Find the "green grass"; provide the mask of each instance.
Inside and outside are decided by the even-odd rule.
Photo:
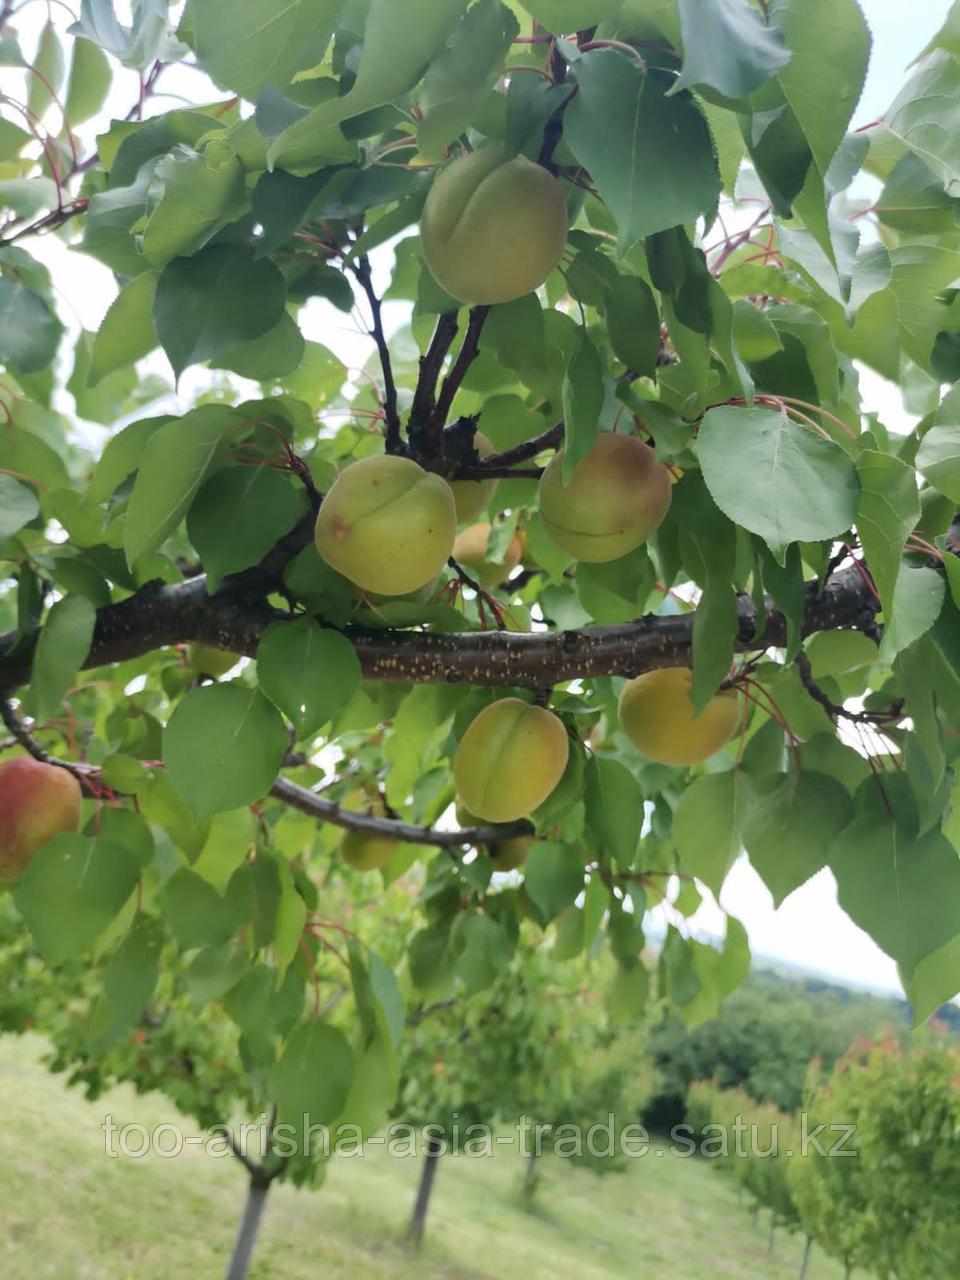
[[[339,1280],[510,1277],[591,1280],[642,1275],[655,1280],[786,1280],[795,1276],[802,1244],[780,1233],[773,1260],[766,1258],[766,1228],[753,1224],[728,1181],[706,1162],[679,1158],[667,1152],[630,1161],[627,1172],[600,1177],[552,1156],[542,1159],[536,1209],[522,1209],[517,1194],[522,1166],[520,1156],[504,1148],[493,1158],[447,1157],[440,1163],[424,1249],[413,1256],[399,1243],[416,1187],[419,1164],[383,1152],[335,1161],[321,1190],[273,1189],[252,1272],[253,1280]],[[124,1087],[91,1104],[44,1071],[39,1038],[0,1038],[0,1092],[4,1121],[0,1178],[0,1274],[7,1280],[215,1280],[223,1273],[246,1187],[233,1158],[214,1159],[194,1147],[178,1158],[112,1159],[105,1154],[101,1122],[108,1111],[117,1124],[174,1122],[195,1133],[162,1097],[138,1098]],[[839,1280],[841,1269],[815,1251],[807,1280]]]

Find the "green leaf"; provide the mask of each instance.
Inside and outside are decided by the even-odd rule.
[[[306,739],[340,714],[360,687],[362,671],[352,643],[337,632],[322,628],[308,617],[289,622],[276,623],[267,628],[261,639],[257,653],[258,679],[263,690],[295,727],[298,739]]]
[[[163,268],[157,284],[153,313],[157,334],[177,377],[192,363],[220,356],[240,344],[258,338],[279,322],[284,311],[286,291],[283,275],[270,259],[255,259],[249,252],[237,246],[223,244],[210,246],[189,259],[175,259]]]
[[[158,277],[158,272],[146,271],[126,283],[109,307],[94,338],[88,381],[88,386],[93,387],[104,377],[115,370],[128,368],[156,347],[158,341],[152,313]]]
[[[94,605],[82,595],[72,595],[58,601],[51,608],[40,635],[34,655],[28,698],[32,713],[39,721],[49,720],[59,713],[65,696],[88,655],[92,641],[96,615]]]
[[[605,299],[605,313],[609,340],[615,354],[633,374],[652,378],[656,377],[657,361],[660,348],[660,316],[653,293],[645,281],[638,276],[619,276],[607,293]]]
[[[942,1006],[953,1000],[960,990],[960,933],[958,935],[918,962],[911,975],[902,974],[905,991],[912,1005],[915,1025],[923,1023]]]
[[[625,252],[641,238],[693,220],[713,209],[722,189],[707,124],[688,93],[666,97],[673,79],[653,70],[644,71],[637,61],[615,50],[599,49],[583,55],[570,67],[580,89],[564,116],[564,139],[579,162],[588,170],[617,223],[620,252]]]
[[[282,91],[288,87],[298,73],[321,62],[344,6],[344,0],[191,0],[188,9],[190,40],[199,64],[219,86],[254,102],[264,86],[271,85]]]
[[[939,617],[946,591],[945,579],[936,570],[929,568],[909,568],[903,567],[897,577],[891,608],[885,614],[884,633],[880,648],[880,659],[887,663],[930,629]]]
[[[111,84],[112,76],[110,64],[101,49],[89,40],[74,40],[70,72],[64,104],[64,114],[72,129],[96,115],[102,107]]]
[[[754,797],[743,825],[743,842],[752,864],[770,891],[777,907],[792,892],[820,870],[826,863],[830,844],[853,817],[852,801],[845,787],[834,778],[821,773],[805,772],[774,775],[754,780]]]
[[[0,541],[6,540],[38,516],[40,509],[39,503],[34,491],[10,476],[0,473]]]
[[[146,210],[147,198],[156,160],[151,158],[136,174],[129,185],[116,186],[105,191],[96,192],[91,196],[84,220],[84,233],[80,248],[107,266],[118,275],[135,276],[149,268],[150,263],[137,249],[133,234],[134,227],[139,224]]]
[[[629,867],[635,857],[644,819],[644,799],[639,784],[630,771],[617,760],[605,757],[595,756],[587,764],[585,798],[588,824],[603,852],[614,857],[623,868]]]
[[[600,354],[585,332],[581,331],[578,346],[564,374],[562,386],[562,402],[565,425],[565,437],[563,467],[563,481],[568,484],[577,462],[589,452],[597,438],[599,417],[603,404],[603,367]]]
[[[472,121],[488,95],[507,50],[520,29],[516,17],[498,0],[479,0],[466,13],[454,29],[446,46],[430,64],[421,89],[419,103],[423,116],[416,132],[420,153],[431,159],[442,160],[445,149]]]
[[[221,405],[204,405],[180,418],[166,423],[151,432],[143,451],[137,476],[129,504],[124,534],[124,546],[128,565],[132,567],[140,557],[157,549],[177,526],[190,507],[212,463],[226,431],[237,419],[233,410]]]
[[[164,937],[160,922],[153,917],[139,912],[119,947],[104,967],[102,977],[103,991],[91,1013],[88,1037],[92,1049],[99,1053],[114,1043],[139,1019],[155,988],[159,972],[159,963]],[[79,48],[87,42],[78,42]]]
[[[222,945],[235,935],[242,922],[234,902],[227,896],[220,895],[205,879],[182,866],[166,881],[160,893],[160,903],[164,919],[182,950]]]
[[[797,424],[777,409],[723,406],[709,410],[701,423],[696,449],[708,489],[719,507],[736,523],[763,538],[781,564],[788,544],[794,541],[818,541],[839,536],[854,524],[860,487],[854,465],[840,447]]]
[[[254,803],[265,796],[277,777],[289,743],[283,721],[271,703],[258,691],[236,684],[218,684],[190,691],[178,704],[166,728],[163,743],[164,759],[171,783],[199,817]]]
[[[224,226],[240,218],[250,206],[243,166],[229,147],[222,143],[211,143],[202,155],[181,145],[160,159],[155,169],[150,191],[151,207],[146,223],[142,230],[141,250],[153,265],[163,266],[178,257],[188,257],[196,253]]]
[[[268,154],[270,166],[291,169],[303,164],[316,154],[317,138],[322,139],[340,123],[398,98],[416,84],[425,68],[444,45],[452,29],[466,8],[467,0],[406,0],[401,7],[393,0],[371,0],[365,27],[363,48],[355,81],[347,93],[324,102],[281,132],[272,142]]]
[[[246,377],[263,382],[272,381],[297,371],[303,360],[307,347],[298,323],[285,311],[276,325],[258,338],[243,343],[210,362],[210,368],[225,368]]]
[[[790,62],[778,73],[779,84],[808,143],[821,178],[825,180],[831,162],[845,135],[865,81],[871,45],[870,33],[856,0],[774,0],[768,7],[769,21],[782,30],[791,54]]]
[[[790,57],[779,28],[765,25],[759,13],[744,0],[715,0],[706,6],[698,0],[678,0],[683,44],[683,62],[676,87],[707,86],[731,99],[748,95],[786,65]]]
[[[469,915],[460,918],[456,932],[457,940],[461,947],[455,966],[455,972],[467,995],[472,995],[490,986],[509,963],[513,948],[509,938],[503,927],[489,916],[479,915]]]
[[[524,866],[524,886],[541,922],[545,925],[573,903],[584,887],[584,866],[575,847],[552,842],[537,842],[533,847]]]
[[[902,967],[908,982],[922,959],[960,935],[960,862],[954,849],[938,830],[919,837],[910,835],[886,815],[869,814],[856,818],[831,846],[828,861],[837,881],[839,905]]]
[[[202,485],[192,503],[187,518],[188,535],[202,562],[208,577],[210,593],[215,591],[225,576],[257,564],[298,522],[306,508],[305,494],[276,469],[262,466],[230,466],[217,472]]]
[[[43,299],[17,279],[0,278],[0,363],[8,365],[21,373],[34,373],[46,368],[53,360],[63,332],[63,326]]]
[[[32,64],[33,71],[28,73],[27,80],[28,88],[27,105],[32,117],[37,121],[54,102],[63,80],[64,64],[62,46],[55,26],[49,18],[42,28],[36,55]]]
[[[276,1103],[278,1122],[293,1126],[297,1139],[303,1142],[311,1125],[332,1125],[343,1111],[354,1075],[354,1056],[349,1044],[340,1029],[326,1023],[314,1020],[296,1027],[289,1037],[282,1058],[270,1074],[269,1093]]]
[[[108,440],[97,462],[87,489],[87,499],[94,504],[105,503],[121,484],[137,470],[149,440],[158,429],[174,419],[164,416],[139,420],[124,428]]]
[[[135,887],[140,872],[136,862],[123,847],[107,841],[76,834],[62,834],[53,838],[35,855],[13,888],[14,900],[47,963],[53,965],[79,955],[114,921]]]
[[[960,422],[956,425],[935,425],[924,435],[917,453],[916,465],[927,481],[936,489],[955,502],[960,503]]]
[[[919,522],[920,504],[915,471],[898,457],[866,449],[856,461],[861,488],[856,523],[862,546],[885,612],[893,608],[894,592],[906,539]]]
[[[741,829],[751,796],[749,780],[738,769],[699,777],[685,789],[677,805],[673,822],[673,839],[679,859],[718,899],[726,876],[741,850]]]
[[[888,130],[916,155],[937,175],[949,196],[960,195],[960,67],[953,56],[940,50],[923,59],[884,116],[883,123]]]

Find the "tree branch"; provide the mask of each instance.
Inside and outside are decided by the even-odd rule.
[[[434,431],[441,431],[446,424],[455,396],[461,385],[471,364],[478,354],[480,334],[490,309],[488,305],[479,305],[472,308],[469,315],[468,328],[455,362],[450,372],[444,380],[432,417]]]
[[[0,696],[0,719],[9,731],[13,743],[19,744],[31,757],[41,763],[61,768],[75,777],[79,783],[84,793],[92,798],[99,798],[102,790],[94,780],[94,775],[99,774],[99,770],[92,766],[79,765],[64,761],[51,755],[36,741],[7,698]]]
[[[560,421],[536,436],[502,452],[488,455],[479,465],[478,470],[488,472],[492,469],[508,468],[518,463],[530,460],[546,449],[557,446],[563,439],[565,428],[564,422]]]
[[[394,839],[401,842],[431,845],[444,848],[454,848],[469,845],[486,844],[535,833],[532,825],[524,819],[508,824],[493,824],[447,831],[344,809],[334,801],[326,799],[290,780],[280,777],[271,789],[271,796],[316,819],[356,832]]]
[[[879,727],[896,723],[902,716],[906,700],[902,698],[895,699],[886,711],[879,712],[865,711],[851,711],[841,704],[833,702],[822,688],[815,682],[810,661],[806,654],[802,651],[796,655],[795,661],[803,686],[812,699],[821,705],[835,724],[842,718],[852,723],[871,724]]]
[[[655,667],[690,665],[695,613],[665,616],[646,616],[627,623],[555,632],[490,632],[438,633],[415,631],[379,631],[347,626],[342,632],[354,645],[366,679],[412,683],[462,683],[498,687],[538,687],[574,679],[610,675],[632,675]],[[253,657],[266,626],[289,617],[264,601],[265,567],[227,580],[218,592],[208,597],[204,576],[174,585],[152,582],[127,599],[99,609],[85,669],[138,657],[162,647],[183,643],[198,643]],[[879,605],[861,575],[852,567],[836,573],[819,593],[815,582],[808,583],[803,632],[871,626]],[[768,602],[766,627],[760,626],[750,597],[738,598],[738,650],[754,648],[761,633],[764,647],[786,644],[787,620]],[[0,638],[0,696],[29,681],[38,630],[25,639],[12,633]]]
[[[402,443],[397,391],[394,379],[390,354],[382,323],[381,302],[373,286],[369,259],[364,254],[352,269],[367,299],[372,315],[372,328],[370,334],[376,344],[384,382],[385,443],[387,453],[394,454],[401,452]]]
[[[458,330],[457,312],[447,312],[439,315],[427,352],[420,358],[418,379],[410,414],[408,432],[414,452],[431,459],[435,456],[438,460],[441,455],[441,437],[439,432],[432,433],[431,428],[435,407],[436,388],[443,365]]]

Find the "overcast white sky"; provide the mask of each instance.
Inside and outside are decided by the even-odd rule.
[[[838,907],[832,874],[824,870],[775,911],[769,894],[746,860],[742,858],[727,878],[721,905],[744,922],[755,955],[785,962],[878,991],[901,991],[895,965]],[[854,118],[855,127],[880,117],[903,83],[906,68],[942,23],[951,0],[860,0],[875,38],[866,87]],[[97,262],[66,250],[53,236],[27,246],[52,269],[66,320],[96,329],[116,290],[111,274]],[[370,354],[365,340],[352,329],[348,318],[324,304],[311,304],[300,317],[306,337],[328,344],[350,366],[361,366]],[[891,429],[908,430],[913,421],[903,409],[897,388],[866,370],[862,383],[868,411],[877,411]],[[28,54],[35,47],[39,24],[46,16],[46,6],[37,3],[15,19]],[[704,905],[692,920],[693,928],[712,934],[723,933],[723,917],[712,903]],[[190,96],[196,92],[197,77],[188,71],[172,69],[163,80],[165,90]],[[110,106],[122,115],[131,102],[129,78],[124,77],[124,86],[112,96]],[[404,305],[387,304],[385,319],[391,327],[404,322]],[[185,410],[192,390],[205,374],[184,377],[181,387]],[[161,96],[155,107],[163,111],[178,103]],[[52,10],[58,23],[62,12],[58,5]],[[166,372],[159,359],[155,367]]]

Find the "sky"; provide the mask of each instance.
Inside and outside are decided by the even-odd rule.
[[[745,924],[755,957],[778,961],[879,992],[901,992],[895,964],[839,909],[832,873],[823,870],[775,910],[769,892],[743,857],[728,874],[720,905]],[[951,0],[860,0],[874,39],[866,86],[853,119],[854,128],[879,118],[903,85],[909,65],[942,23]],[[68,250],[52,236],[28,247],[51,268],[66,321],[94,330],[117,292],[111,273],[103,265]],[[349,318],[322,303],[311,303],[300,315],[305,337],[326,343],[351,367],[362,367],[370,353],[369,343]],[[897,388],[867,369],[860,374],[865,412],[876,411],[893,431],[908,431],[914,421],[903,408]],[[690,930],[706,937],[723,935],[724,916],[709,899],[689,922]],[[16,19],[25,51],[33,49],[47,6],[35,4]],[[164,75],[163,89],[190,99],[197,91],[196,74],[175,67]],[[188,371],[181,383],[181,403],[171,411],[185,410],[195,389],[203,384],[205,373]],[[108,104],[121,116],[131,102],[131,80],[126,76]],[[389,302],[383,310],[388,332],[406,321],[406,304]],[[374,266],[381,286],[386,283],[390,262],[383,256]],[[181,104],[169,97],[159,97],[155,106],[162,111]],[[160,373],[169,373],[161,357],[155,356],[152,364]]]

